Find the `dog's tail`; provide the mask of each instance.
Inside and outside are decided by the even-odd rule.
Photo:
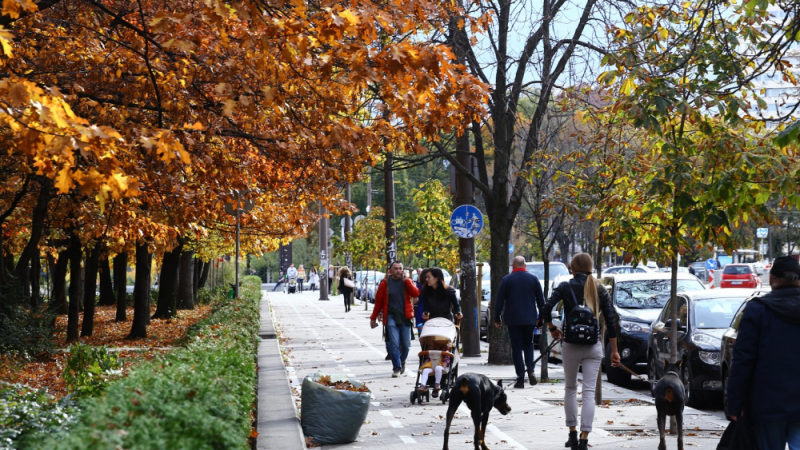
[[[672,403],[674,400],[674,395],[673,391],[671,387],[667,387],[665,391],[664,397],[667,402]]]
[[[460,392],[461,390],[462,395],[466,396],[469,391],[469,384],[467,380],[468,379],[462,379],[461,385],[459,388]]]

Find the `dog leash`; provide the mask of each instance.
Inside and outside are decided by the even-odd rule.
[[[636,377],[645,382],[652,383],[656,382],[655,381],[646,379],[642,376],[636,373],[620,362],[619,367],[623,369],[632,375]]]
[[[532,365],[534,365],[539,362],[544,355],[550,353],[550,352],[554,347],[557,343],[561,341],[561,339],[556,339],[549,345],[546,351],[541,353],[539,357],[534,361]]]

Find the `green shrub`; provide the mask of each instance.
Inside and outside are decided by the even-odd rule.
[[[209,304],[213,303],[218,300],[224,299],[227,294],[227,290],[221,286],[217,286],[211,289],[202,288],[198,290],[197,299],[198,297],[198,304]]]
[[[0,390],[0,450],[22,449],[27,448],[48,435],[67,430],[76,420],[76,416],[79,411],[74,400],[69,396],[55,402],[44,389],[36,390],[20,385],[4,385]]]
[[[110,383],[102,396],[83,399],[79,422],[68,434],[44,440],[32,448],[49,449],[88,449],[108,450],[123,448],[130,450],[164,448],[173,450],[232,449],[249,449],[252,410],[255,400],[256,369],[255,358],[259,323],[258,298],[249,288],[247,294],[236,300],[216,300],[211,314],[187,331],[186,346],[138,367],[127,377]]]
[[[108,353],[105,347],[93,347],[82,343],[78,343],[70,347],[70,356],[67,360],[62,375],[68,388],[78,397],[98,395],[108,383],[122,374],[122,363],[117,354]]]
[[[34,355],[41,352],[49,352],[53,349],[52,334],[55,315],[43,305],[37,308],[31,308],[29,301],[23,294],[21,284],[15,279],[0,288],[0,341],[0,354],[16,353],[25,356]]]

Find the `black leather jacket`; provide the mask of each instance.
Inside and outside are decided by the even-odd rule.
[[[545,304],[541,311],[541,315],[545,322],[550,322],[552,309],[560,302],[564,300],[564,317],[567,317],[575,305],[572,295],[569,291],[571,287],[576,299],[579,303],[584,303],[584,286],[587,280],[588,275],[583,273],[575,273],[572,279],[567,282],[563,282],[559,286],[554,287],[550,297]],[[599,282],[597,282],[599,305],[602,314],[605,320],[606,333],[609,338],[617,338],[617,332],[616,321],[611,300],[607,291]]]
[[[423,288],[419,298],[423,306],[423,312],[427,312],[430,314],[429,319],[440,317],[446,318],[452,321],[453,315],[461,313],[461,309],[459,301],[456,295],[456,290],[451,287],[448,288],[444,297],[437,296],[435,292],[431,293],[431,290]]]

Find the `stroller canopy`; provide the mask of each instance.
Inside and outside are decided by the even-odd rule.
[[[454,323],[445,318],[434,318],[425,322],[421,331],[420,339],[440,341],[447,341],[452,342],[456,340],[457,334],[457,329]]]

